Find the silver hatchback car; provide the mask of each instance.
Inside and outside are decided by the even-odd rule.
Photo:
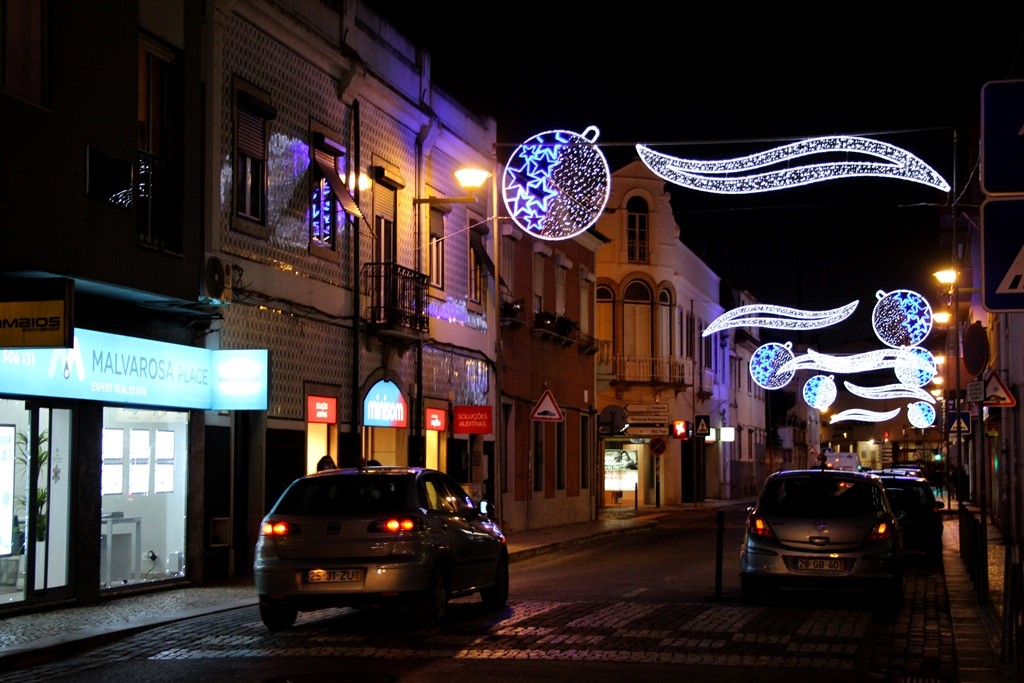
[[[741,601],[754,603],[765,591],[788,588],[870,591],[882,604],[899,609],[903,595],[904,557],[902,533],[879,477],[872,474],[828,469],[779,471],[766,478],[755,505],[749,510],[741,551]]]
[[[504,534],[486,512],[486,504],[477,505],[452,477],[436,470],[403,467],[369,467],[321,471],[295,480],[283,493],[262,522],[255,550],[254,575],[262,621],[271,630],[285,630],[295,622],[298,612],[338,606],[361,607],[395,606],[412,607],[420,625],[433,625],[446,617],[450,598],[479,593],[487,606],[498,609],[507,603],[509,587],[509,558]]]

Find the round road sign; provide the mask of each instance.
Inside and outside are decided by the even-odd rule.
[[[972,375],[979,376],[984,372],[988,364],[989,356],[989,341],[985,330],[980,321],[975,321],[963,332],[963,361],[965,369]]]

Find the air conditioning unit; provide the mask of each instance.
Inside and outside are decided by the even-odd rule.
[[[682,363],[683,385],[692,386],[694,382],[693,370],[694,368],[694,362],[692,358],[685,358]]]
[[[714,383],[714,375],[712,370],[705,368],[703,371],[701,381],[701,388],[709,391],[713,389]]]
[[[203,272],[203,278],[201,286],[201,298],[204,302],[212,304],[223,304],[230,303],[232,298],[233,274],[233,268],[231,264],[225,262],[216,255],[207,255]]]

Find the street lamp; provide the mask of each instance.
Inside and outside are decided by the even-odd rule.
[[[958,468],[962,466],[964,456],[962,431],[960,427],[960,391],[961,383],[960,370],[961,366],[960,353],[959,289],[957,279],[957,271],[953,269],[939,270],[933,274],[937,281],[947,287],[947,293],[952,295],[952,315],[947,313],[944,317],[947,324],[947,333],[946,346],[949,357],[954,367],[953,402],[953,414],[955,418],[957,449]],[[946,486],[947,508],[951,508],[951,490],[953,481],[951,467],[951,458],[946,457]],[[963,493],[958,487],[957,497],[959,504],[963,503]],[[952,350],[949,347],[949,336],[952,332],[953,342]],[[949,412],[947,399],[946,405],[947,417]],[[947,375],[950,369],[947,362],[946,367]]]

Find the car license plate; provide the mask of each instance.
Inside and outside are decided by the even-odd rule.
[[[306,572],[305,579],[307,583],[357,582],[361,581],[363,577],[363,573],[362,569],[311,569]]]
[[[845,570],[845,565],[843,559],[827,558],[812,558],[803,557],[795,559],[795,569],[802,570],[828,572],[838,572]]]

